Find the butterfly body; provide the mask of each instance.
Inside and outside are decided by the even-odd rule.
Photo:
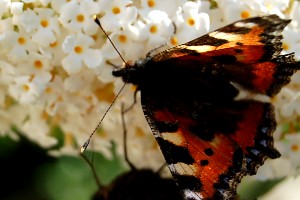
[[[185,199],[230,199],[236,195],[236,188],[242,177],[248,174],[255,174],[258,167],[262,165],[266,158],[277,158],[281,154],[274,148],[272,134],[276,127],[273,107],[270,103],[249,99],[236,100],[240,88],[258,94],[273,96],[278,93],[281,88],[290,81],[290,76],[300,68],[299,62],[294,61],[293,54],[279,55],[281,51],[281,33],[283,29],[290,21],[281,19],[275,15],[257,17],[239,21],[207,34],[189,42],[169,49],[154,55],[149,55],[144,59],[133,63],[128,61],[123,68],[113,70],[113,76],[120,77],[126,82],[137,85],[137,89],[141,91],[141,101],[146,118],[168,164],[170,170],[182,194]]]

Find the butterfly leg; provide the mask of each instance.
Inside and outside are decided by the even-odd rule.
[[[110,65],[115,69],[119,69],[120,67],[114,64],[107,60],[106,63]]]
[[[159,174],[161,173],[163,169],[167,166],[167,163],[164,163],[160,168],[159,167],[157,171],[156,169],[156,173]]]
[[[124,111],[124,114],[133,108],[133,107],[137,102],[137,92],[140,90],[136,89],[134,93],[134,101],[133,102],[128,108],[124,109],[123,113]]]
[[[90,168],[93,174],[94,180],[95,180],[99,190],[101,188],[103,187],[103,184],[100,179],[97,173],[93,160],[94,156],[94,152],[92,152],[92,158],[90,159],[83,153],[80,154],[80,155],[88,165]]]
[[[124,116],[127,109],[125,111],[124,108],[124,104],[122,104],[121,107],[121,116],[123,131],[123,138],[124,154],[125,160],[128,164],[130,167],[132,171],[136,171],[137,170],[136,168],[130,160],[129,160],[127,148],[127,132]]]
[[[153,49],[149,51],[146,55],[147,59],[149,57],[151,57],[153,56],[153,52],[155,52],[159,49],[169,44],[169,42],[165,42],[161,44],[160,44]]]

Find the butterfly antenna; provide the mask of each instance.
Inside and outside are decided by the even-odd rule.
[[[103,115],[101,119],[94,130],[90,135],[88,139],[82,146],[80,152],[83,153],[87,148],[90,142],[90,141],[94,134],[98,129],[103,120],[108,112],[111,108],[114,103],[124,88],[126,84],[126,82],[125,82],[122,87],[114,98],[113,100]]]
[[[123,138],[124,154],[125,160],[128,164],[130,167],[132,171],[136,171],[137,170],[136,168],[129,159],[128,155],[127,146],[127,131],[124,117],[126,110],[124,109],[124,105],[122,102],[121,109],[121,117],[122,121],[123,133]]]
[[[156,173],[159,174],[161,173],[163,169],[167,166],[167,163],[164,163],[161,167],[156,170]]]
[[[120,52],[119,52],[114,44],[106,32],[103,28],[99,20],[96,15],[93,15],[93,18],[95,22],[100,28],[106,36],[107,38],[110,42],[116,51],[119,55],[123,62],[126,63],[125,59],[123,58]]]

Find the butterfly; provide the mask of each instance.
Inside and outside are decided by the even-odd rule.
[[[253,99],[237,99],[240,90],[244,90],[252,93],[272,97],[278,93],[283,86],[289,83],[291,75],[300,68],[300,64],[294,60],[294,54],[279,55],[282,50],[281,33],[291,20],[281,19],[275,15],[256,17],[238,21],[186,43],[166,50],[154,55],[150,53],[143,59],[133,62],[126,62],[124,67],[116,69],[112,72],[115,77],[121,77],[125,83],[131,83],[137,86],[137,90],[141,92],[141,102],[145,117],[160,147],[175,181],[184,199],[191,200],[216,199],[230,199],[236,195],[236,189],[238,184],[244,176],[254,174],[267,158],[274,159],[280,157],[280,153],[274,148],[272,134],[276,127],[273,105],[269,102],[260,101]]]

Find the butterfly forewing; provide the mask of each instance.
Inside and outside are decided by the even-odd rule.
[[[290,21],[281,19],[275,15],[261,17],[257,17],[239,21],[225,27],[219,29],[185,44],[172,48],[154,56],[152,60],[158,63],[162,62],[166,65],[169,63],[179,63],[182,67],[197,66],[197,70],[213,73],[217,73],[223,77],[235,82],[246,88],[256,92],[272,96],[279,92],[280,88],[290,81],[290,77],[295,71],[299,69],[299,64],[293,60],[293,55],[278,56],[282,49],[282,37],[281,33],[284,28]]]

